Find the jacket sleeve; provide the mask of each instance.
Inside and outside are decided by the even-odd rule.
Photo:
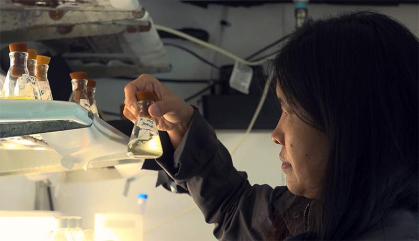
[[[274,222],[277,227],[287,229],[285,223],[281,218],[275,221],[275,217],[284,211],[275,209],[280,198],[291,195],[286,187],[278,187],[274,189],[267,185],[257,185],[251,186],[248,181],[246,173],[237,171],[234,167],[228,150],[221,144],[212,128],[199,113],[196,109],[191,124],[180,145],[175,151],[173,160],[167,159],[156,160],[162,167],[178,184],[187,189],[204,215],[206,222],[215,224],[214,235],[218,240],[266,240],[270,235]]]

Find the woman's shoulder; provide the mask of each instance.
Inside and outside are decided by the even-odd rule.
[[[418,213],[411,212],[404,210],[398,210],[400,211],[395,211],[389,214],[384,218],[382,222],[359,237],[357,240],[419,240],[419,222]]]

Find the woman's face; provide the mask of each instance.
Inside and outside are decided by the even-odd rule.
[[[277,144],[283,146],[278,158],[282,161],[282,169],[286,176],[286,184],[288,188],[293,194],[300,195],[310,198],[316,198],[318,195],[318,189],[326,166],[328,149],[327,139],[325,133],[321,132],[302,121],[289,107],[280,88],[277,85],[277,94],[280,101],[283,112],[275,130],[272,133],[272,140]]]

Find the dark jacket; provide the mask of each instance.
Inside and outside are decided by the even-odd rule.
[[[304,197],[297,196],[288,191],[287,187],[280,187],[272,188],[267,185],[255,185],[251,186],[247,179],[247,173],[237,171],[234,167],[228,150],[221,144],[212,128],[196,110],[189,128],[180,145],[176,150],[172,158],[163,158],[156,160],[162,167],[177,183],[188,191],[204,215],[206,222],[215,224],[214,235],[218,240],[266,240],[271,237],[271,232],[274,226],[279,229],[283,240],[287,237],[291,240],[299,240],[305,235],[307,218],[310,200]],[[406,212],[397,212],[384,220],[382,225],[371,230],[359,239],[382,240],[402,239],[419,240],[417,215]]]

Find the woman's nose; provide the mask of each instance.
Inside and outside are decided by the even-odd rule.
[[[277,129],[279,128],[277,128],[272,132],[271,137],[273,142],[280,145],[284,146],[285,145],[283,136],[284,136],[282,132]]]
[[[279,144],[279,143],[276,139],[276,138],[272,136],[272,140],[275,144]]]

